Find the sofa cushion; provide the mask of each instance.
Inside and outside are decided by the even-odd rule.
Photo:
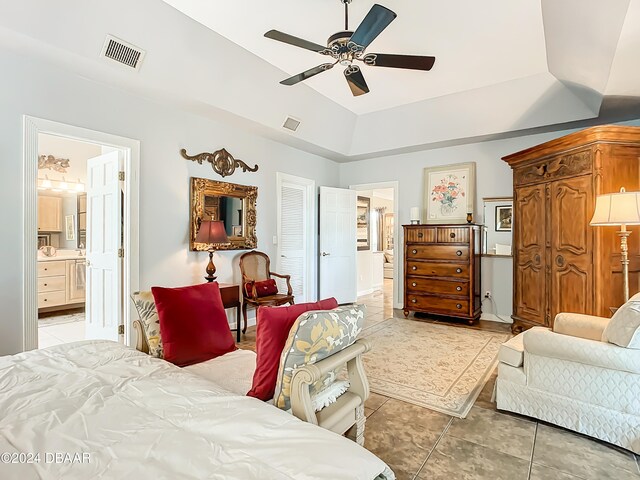
[[[622,347],[634,349],[640,349],[640,294],[637,294],[626,303],[618,309],[609,322],[602,335],[602,340]]]
[[[335,298],[329,298],[321,301],[276,307],[262,306],[258,308],[256,327],[256,350],[257,356],[256,365],[251,388],[247,395],[266,401],[273,398],[280,359],[291,328],[300,315],[310,310],[329,310],[339,306]]]
[[[178,288],[151,287],[160,321],[160,329],[163,345],[164,359],[179,366],[186,366],[206,361],[232,351],[236,349],[235,342],[230,330],[217,282],[212,282],[198,285]]]
[[[279,409],[287,410],[291,407],[290,402],[291,382],[294,370],[299,367],[316,363],[342,350],[355,342],[362,329],[364,321],[364,305],[350,305],[327,311],[311,311],[300,315],[291,328],[280,359],[277,381],[274,396],[274,403]],[[336,372],[329,372],[321,377],[318,381],[310,386],[309,393],[313,397],[336,380]]]
[[[163,347],[160,330],[160,322],[153,295],[151,291],[141,291],[132,294],[132,299],[144,331],[148,346],[150,355],[157,358],[163,358]]]
[[[510,365],[514,367],[519,367],[523,365],[524,355],[523,332],[512,338],[500,346],[498,357],[500,362]]]

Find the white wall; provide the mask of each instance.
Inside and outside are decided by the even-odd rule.
[[[475,219],[477,223],[482,223],[482,197],[493,197],[512,196],[512,170],[501,158],[506,155],[567,134],[574,130],[566,130],[557,132],[517,137],[501,140],[491,141],[358,161],[340,165],[340,183],[343,188],[353,185],[392,181],[399,181],[398,204],[395,209],[397,222],[401,225],[410,223],[409,213],[412,206],[423,206],[423,171],[424,167],[461,163],[472,161],[476,162],[476,188]],[[488,312],[507,317],[512,314],[512,259],[491,259],[483,261],[482,286],[483,292],[491,289],[497,310],[486,300],[483,304],[483,309]],[[401,228],[396,249],[400,258],[397,275],[402,278],[403,272],[402,251],[403,233]],[[640,125],[640,121],[624,122],[629,125]],[[401,292],[395,298],[403,298]],[[399,286],[402,291],[402,281]],[[396,308],[402,307],[396,303]]]
[[[0,129],[4,137],[0,147],[0,191],[3,216],[0,255],[0,306],[4,314],[0,317],[0,355],[19,352],[22,345],[22,307],[21,303],[23,234],[22,229],[22,115],[29,115],[140,140],[141,144],[140,229],[140,287],[146,289],[153,285],[178,286],[202,282],[208,253],[188,252],[189,200],[189,177],[194,176],[223,180],[208,166],[186,161],[178,154],[181,147],[192,153],[227,148],[235,157],[260,167],[257,173],[237,173],[224,180],[258,186],[258,248],[274,257],[276,251],[271,239],[276,233],[276,201],[275,176],[277,171],[314,179],[317,185],[337,186],[338,180],[338,165],[332,161],[239,130],[230,126],[180,111],[68,73],[48,64],[25,56],[1,51],[0,56],[1,85],[0,92]],[[241,251],[217,253],[215,259],[220,282],[234,281],[238,278],[237,259]]]

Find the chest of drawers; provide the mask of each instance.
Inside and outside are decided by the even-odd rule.
[[[479,225],[404,225],[404,314],[407,318],[410,312],[417,312],[463,319],[471,324],[479,318],[481,313],[480,257],[481,249],[481,231]]]

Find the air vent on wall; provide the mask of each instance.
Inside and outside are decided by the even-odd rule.
[[[295,132],[298,128],[301,122],[301,121],[289,116],[290,117],[287,117],[282,127],[292,132]]]
[[[101,56],[117,62],[139,71],[140,66],[145,55],[145,51],[133,45],[123,41],[111,35],[107,35],[105,41],[102,51]]]

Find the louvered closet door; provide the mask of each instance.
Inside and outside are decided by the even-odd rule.
[[[280,219],[279,244],[278,273],[291,275],[291,283],[295,297],[296,303],[309,301],[308,294],[306,290],[308,272],[307,268],[308,262],[306,248],[309,232],[308,219],[306,218],[307,202],[306,187],[283,181],[280,185]]]

